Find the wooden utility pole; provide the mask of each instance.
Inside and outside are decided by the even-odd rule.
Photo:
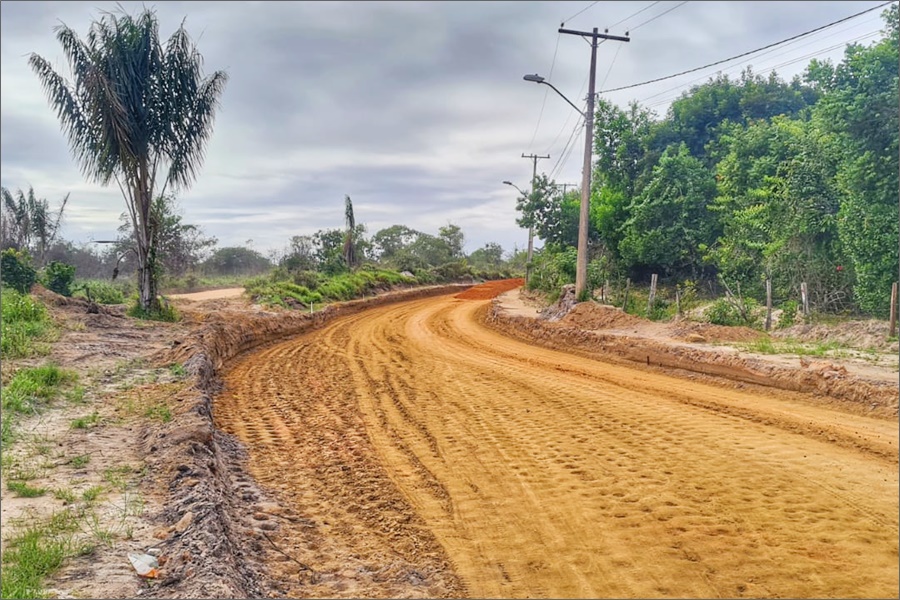
[[[567,187],[577,187],[578,184],[562,183],[564,184],[557,184],[556,183],[557,187],[561,187],[563,188],[562,192],[564,196],[565,195]]]
[[[898,282],[894,282],[892,285],[890,305],[889,334],[890,338],[893,336],[896,329],[897,323],[898,301]]]
[[[594,106],[595,98],[596,60],[597,48],[599,39],[629,42],[631,38],[624,36],[617,36],[599,33],[596,27],[590,32],[585,32],[561,28],[557,29],[560,34],[570,34],[590,38],[591,44],[591,56],[587,102],[587,110],[585,114],[585,146],[583,168],[582,195],[580,209],[577,254],[575,292],[576,301],[580,301],[586,288],[587,276],[587,256],[588,228],[590,209],[590,199]]]
[[[532,268],[533,248],[533,224],[529,226],[528,235],[528,241],[526,265],[526,272],[525,281],[526,285],[530,283],[530,277]],[[528,158],[533,160],[533,173],[531,191],[532,195],[535,194],[536,188],[536,171],[537,161],[541,159],[549,159],[551,155],[541,156],[533,154],[527,155],[523,153],[521,158]]]

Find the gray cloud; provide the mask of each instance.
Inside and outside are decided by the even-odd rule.
[[[574,111],[545,87],[523,82],[522,74],[540,72],[576,103],[585,95],[590,47],[577,37],[557,34],[559,23],[590,5],[586,2],[166,2],[155,5],[164,38],[184,19],[203,56],[206,70],[226,69],[230,78],[199,180],[179,197],[185,218],[227,246],[253,239],[256,249],[282,248],[291,236],[342,225],[343,195],[352,195],[358,218],[371,232],[398,223],[433,233],[450,220],[464,228],[469,252],[493,240],[508,248],[525,246],[526,233],[515,225],[515,190],[500,183],[507,178],[526,188],[532,167],[520,153],[552,154],[539,168],[551,171],[576,123]],[[104,189],[82,178],[25,56],[35,51],[67,72],[52,29],[62,21],[84,36],[92,19],[117,6],[112,2],[3,2],[0,7],[0,78],[1,184],[13,188],[34,185],[37,194],[52,200],[72,192],[64,235],[77,241],[113,236],[124,205],[116,187]],[[631,43],[606,42],[598,53],[598,82],[609,88],[647,80],[717,60],[776,41],[877,4],[877,2],[691,2],[633,31]],[[616,103],[649,99],[660,114],[690,80],[715,74],[715,70],[608,95]],[[598,3],[565,24],[574,29],[605,28],[650,4],[643,2]],[[879,27],[877,16],[866,25],[849,24],[840,34],[798,50],[755,58],[754,70],[765,69]],[[580,182],[582,142],[576,139],[569,158],[558,168],[557,181]],[[618,35],[676,4],[665,1],[611,30]],[[802,63],[778,69],[782,75],[802,71]],[[124,2],[127,11],[140,11],[142,2]]]

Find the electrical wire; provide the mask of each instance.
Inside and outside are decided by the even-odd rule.
[[[561,27],[565,25],[565,23],[578,16],[588,10],[595,5],[599,3],[600,0],[597,0],[578,12],[576,14],[561,22]]]
[[[647,10],[660,3],[660,0],[653,2],[649,5],[612,25],[608,26],[606,30],[611,29],[627,21],[641,13]]]
[[[855,38],[817,51],[779,64],[772,67],[768,67],[754,73],[757,75],[763,75],[789,65],[809,59],[819,55],[827,53],[852,43],[880,34],[881,30],[877,30],[862,35]],[[677,99],[680,94],[675,95],[644,105],[648,108],[664,105]],[[673,91],[679,87],[668,91]]]
[[[607,93],[629,89],[673,78],[701,70],[738,59],[801,38],[811,34],[828,28],[891,4],[897,0],[891,0],[881,4],[831,23],[762,47],[754,50],[742,53],[738,55],[674,74],[638,83],[607,90],[603,90],[597,93]]]
[[[659,18],[688,3],[688,0],[686,0],[673,7],[633,27],[629,30],[632,32],[645,25]]]
[[[548,95],[550,89],[546,88],[537,122],[531,140],[528,145],[529,150],[531,150],[542,120],[542,116],[545,108]],[[553,70],[555,66],[560,40],[562,34],[558,33],[556,45],[549,73],[548,78],[552,77]]]
[[[623,46],[622,44],[618,44],[617,49],[612,60],[608,69],[601,84],[599,87],[601,88],[605,85],[607,80],[616,61],[619,52]]]
[[[837,31],[821,37],[806,42],[789,49],[785,52],[779,52],[769,58],[779,57],[799,49],[835,36],[843,34],[850,30],[858,27],[870,21],[880,20],[880,17],[876,15],[875,17],[868,19],[856,24],[852,24],[849,28],[841,31]],[[696,83],[707,79],[710,75],[703,75],[660,92],[655,93],[639,100],[639,103],[643,104],[655,98],[668,94],[673,91],[689,87]],[[772,48],[756,56],[749,58],[734,64],[719,72],[730,73],[736,72],[737,67],[758,59],[763,56],[776,52],[777,48]],[[795,40],[785,45],[785,47],[790,46],[799,40]]]

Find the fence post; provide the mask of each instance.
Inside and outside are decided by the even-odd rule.
[[[622,307],[623,311],[627,313],[627,307],[628,297],[630,286],[630,278],[627,278],[626,281],[623,303]]]
[[[771,280],[767,278],[766,281],[766,310],[765,331],[770,331],[772,324],[772,295]]]
[[[609,302],[610,283],[608,278],[604,282],[603,290],[602,299],[605,304]]]
[[[682,315],[681,311],[680,298],[680,287],[676,286],[675,296],[676,308],[676,317],[681,317]]]
[[[889,336],[893,336],[897,326],[898,302],[898,282],[894,282],[892,285],[890,309]]]
[[[802,281],[801,286],[801,292],[802,308],[804,317],[809,317],[809,305],[807,283]]]
[[[657,282],[657,274],[651,274],[651,282],[649,295],[648,300],[647,319],[651,318],[656,292]]]

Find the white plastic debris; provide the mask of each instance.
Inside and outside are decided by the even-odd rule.
[[[159,576],[159,564],[156,557],[146,554],[130,553],[129,551],[128,556],[129,560],[136,571],[141,577],[151,578],[155,578]]]

